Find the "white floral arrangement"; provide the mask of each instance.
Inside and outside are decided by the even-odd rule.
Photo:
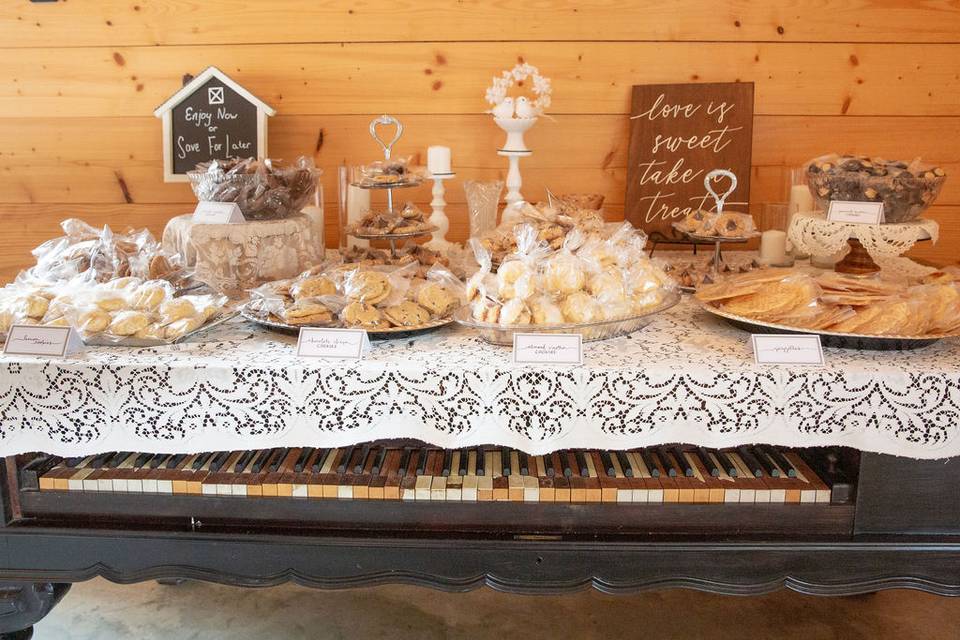
[[[508,90],[518,82],[532,78],[532,90],[537,99],[529,103],[532,108],[532,116],[523,116],[518,114],[518,117],[534,117],[545,114],[545,109],[551,105],[552,88],[550,79],[540,75],[538,68],[528,63],[519,63],[511,70],[502,72],[499,77],[494,77],[491,86],[487,88],[485,96],[486,102],[495,107],[503,103],[507,95]]]

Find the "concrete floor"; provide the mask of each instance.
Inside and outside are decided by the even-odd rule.
[[[960,637],[960,601],[909,591],[891,591],[851,598],[821,598],[784,591],[760,597],[726,597],[685,590],[658,591],[629,597],[608,596],[592,591],[563,596],[537,597],[511,595],[483,589],[464,594],[447,594],[414,587],[392,586],[358,590],[324,592],[291,585],[259,590],[195,583],[165,586],[151,582],[137,585],[116,585],[100,579],[76,585],[54,611],[36,627],[36,640],[87,640],[118,639],[159,640],[334,639],[393,640],[551,638],[622,640],[641,638],[645,640],[736,638],[755,640],[951,639]]]

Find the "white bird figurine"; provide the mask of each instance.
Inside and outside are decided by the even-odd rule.
[[[522,119],[528,119],[536,117],[537,114],[534,106],[525,96],[521,96],[516,100],[515,107],[515,117]]]
[[[514,99],[511,97],[505,97],[501,102],[494,106],[491,111],[495,118],[504,119],[512,118],[514,114]]]

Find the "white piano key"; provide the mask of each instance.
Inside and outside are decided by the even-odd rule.
[[[156,481],[156,489],[157,493],[166,494],[173,494],[172,480],[165,480],[161,479]]]

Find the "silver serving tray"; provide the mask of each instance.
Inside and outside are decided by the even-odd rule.
[[[723,319],[732,325],[751,333],[770,334],[796,334],[819,335],[824,346],[849,349],[886,351],[909,350],[925,347],[944,338],[960,337],[960,333],[933,335],[910,336],[894,335],[876,335],[845,333],[802,328],[761,321],[728,313],[703,302],[698,301],[702,308],[710,314]]]
[[[269,314],[253,307],[251,302],[241,307],[239,311],[240,317],[274,331],[291,335],[298,335],[301,327],[343,327],[342,323],[336,320],[323,324],[293,325],[270,319]],[[403,338],[434,330],[452,323],[454,318],[449,317],[439,318],[424,324],[410,327],[392,327],[387,329],[367,330],[368,337],[373,340],[380,339],[392,339]]]
[[[156,347],[182,343],[200,334],[224,323],[236,316],[237,311],[230,311],[221,314],[202,326],[172,341],[135,338],[131,336],[110,338],[105,334],[96,334],[84,340],[84,344],[88,346],[121,347]]]
[[[473,319],[470,307],[463,307],[454,313],[453,319],[462,325],[478,331],[482,339],[492,344],[505,345],[513,345],[513,333],[566,334],[574,333],[582,335],[584,342],[604,340],[628,334],[640,330],[654,320],[654,316],[676,305],[681,297],[679,293],[670,291],[662,303],[641,314],[589,323],[583,323],[508,325],[481,322]]]

